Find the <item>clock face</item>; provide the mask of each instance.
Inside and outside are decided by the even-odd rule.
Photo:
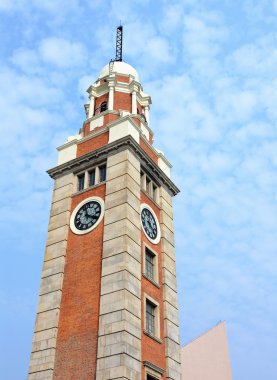
[[[148,205],[144,204],[141,207],[141,224],[143,228],[144,232],[149,240],[153,243],[156,244],[159,242],[160,238],[160,230],[158,221],[156,216],[154,212]]]
[[[74,224],[77,229],[81,231],[86,230],[93,226],[96,223],[100,216],[101,212],[101,205],[96,201],[90,201],[86,203],[78,210],[78,211],[74,219]]]
[[[91,197],[81,202],[74,210],[71,216],[70,225],[72,231],[77,234],[84,234],[89,232],[97,226],[100,222],[103,216],[104,212],[104,203],[102,199],[97,197]]]

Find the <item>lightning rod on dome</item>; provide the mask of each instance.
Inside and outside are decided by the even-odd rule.
[[[113,72],[114,62],[122,62],[122,52],[123,34],[123,27],[120,21],[120,26],[117,27],[116,42],[116,54],[115,59],[111,59],[109,65],[109,74],[111,74]]]
[[[116,44],[116,54],[115,61],[122,61],[122,51],[123,33],[123,26],[121,25],[117,27]]]

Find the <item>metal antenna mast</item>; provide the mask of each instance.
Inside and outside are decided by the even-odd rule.
[[[117,26],[116,44],[116,55],[115,59],[111,59],[110,63],[109,64],[109,74],[111,74],[113,72],[114,62],[121,62],[122,60],[122,52],[123,34],[123,27],[121,24],[118,28]]]
[[[123,26],[119,25],[121,26],[117,27],[116,44],[116,56],[115,61],[122,61],[122,51],[123,33]]]

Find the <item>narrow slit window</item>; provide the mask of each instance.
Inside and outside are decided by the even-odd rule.
[[[94,186],[95,184],[95,169],[94,169],[90,171],[89,172],[89,186]]]
[[[157,201],[157,187],[156,184],[155,186],[153,182],[153,200],[156,201]]]
[[[84,189],[85,178],[85,174],[81,174],[79,175],[78,176],[78,191],[80,191]]]
[[[141,188],[144,189],[144,174],[141,170],[140,176],[141,184]]]
[[[149,195],[150,193],[150,185],[151,181],[147,176],[146,179],[146,191]]]
[[[99,167],[99,182],[103,182],[106,181],[106,165],[103,165]]]
[[[100,112],[103,112],[107,110],[107,102],[102,102],[100,108]]]
[[[145,253],[145,273],[147,277],[153,280],[154,280],[154,264],[155,256],[146,246]]]
[[[147,375],[147,380],[157,380],[157,378],[152,376],[148,374]]]
[[[156,306],[151,302],[148,300],[146,300],[146,331],[151,334],[154,335],[155,335],[155,310]]]

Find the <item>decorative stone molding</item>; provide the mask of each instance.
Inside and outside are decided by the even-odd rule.
[[[159,167],[146,153],[134,139],[130,136],[122,138],[93,151],[55,167],[47,171],[50,176],[55,179],[60,177],[65,174],[72,172],[76,173],[82,170],[85,170],[91,166],[91,161],[93,160],[101,162],[108,157],[116,153],[127,149],[136,154],[141,164],[145,167],[151,170],[152,175],[157,184],[167,189],[172,196],[178,194],[180,190],[177,187]]]

